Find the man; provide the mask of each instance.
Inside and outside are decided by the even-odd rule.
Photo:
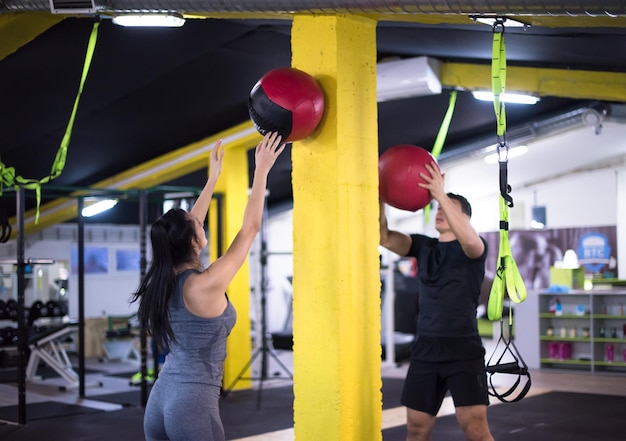
[[[471,206],[463,196],[444,192],[444,177],[434,163],[426,165],[427,173],[420,174],[424,182],[417,185],[428,190],[438,206],[434,225],[439,234],[438,239],[420,235],[409,235],[388,229],[384,203],[380,203],[380,245],[401,256],[412,256],[417,259],[419,284],[419,312],[417,338],[414,344],[401,401],[407,408],[407,441],[425,441],[430,440],[436,417],[446,393],[450,390],[455,406],[457,420],[467,439],[473,441],[493,441],[487,421],[487,407],[489,400],[484,360],[485,350],[477,330],[476,311],[480,289],[484,276],[487,245],[470,223]]]

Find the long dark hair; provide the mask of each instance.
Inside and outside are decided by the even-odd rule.
[[[131,302],[139,300],[138,319],[141,326],[151,335],[158,350],[162,351],[169,347],[169,343],[176,341],[174,333],[170,325],[168,303],[175,288],[176,276],[173,268],[198,259],[194,254],[193,243],[196,239],[194,224],[185,210],[176,208],[170,210],[152,224],[150,234],[152,249],[152,262],[137,291],[132,295]]]

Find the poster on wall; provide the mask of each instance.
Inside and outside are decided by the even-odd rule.
[[[116,271],[139,271],[140,267],[140,255],[139,250],[135,249],[116,249]]]
[[[84,247],[84,274],[106,274],[109,272],[108,251],[108,247]],[[71,267],[73,275],[78,273],[78,249],[75,245],[71,251]]]
[[[512,254],[527,288],[532,289],[548,288],[550,284],[550,267],[563,260],[563,256],[567,250],[575,250],[580,266],[584,268],[586,273],[607,278],[619,277],[617,273],[617,229],[614,225],[601,227],[586,227],[534,230],[515,230],[509,232],[509,240]],[[500,241],[499,232],[480,233],[487,241],[489,249],[486,265],[486,277],[493,278],[497,268],[497,260]]]

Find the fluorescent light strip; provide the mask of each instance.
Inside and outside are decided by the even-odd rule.
[[[105,199],[94,203],[84,208],[81,213],[83,217],[91,217],[101,213],[110,209],[116,206],[118,202],[118,199]]]
[[[519,94],[504,93],[500,95],[500,101],[505,103],[528,104],[536,104],[539,100],[539,98],[531,95]],[[475,99],[494,102],[494,96],[492,92],[482,91],[473,91],[472,93]]]
[[[125,27],[179,27],[184,26],[185,20],[182,16],[173,14],[126,14],[113,17],[113,23]]]

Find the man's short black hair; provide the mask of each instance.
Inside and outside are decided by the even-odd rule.
[[[471,218],[472,213],[472,209],[470,204],[466,198],[460,195],[452,193],[447,193],[447,196],[452,199],[459,201],[461,206],[462,212],[469,216]]]

